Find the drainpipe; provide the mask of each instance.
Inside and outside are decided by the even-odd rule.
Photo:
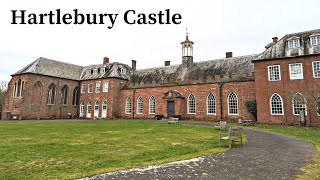
[[[221,120],[225,119],[224,118],[223,111],[223,100],[222,89],[223,83],[218,83],[219,89],[220,103],[220,108]]]
[[[134,88],[133,92],[133,96],[132,105],[132,110],[133,116],[132,114],[132,119],[135,119],[134,114],[135,116],[135,95],[136,91]]]

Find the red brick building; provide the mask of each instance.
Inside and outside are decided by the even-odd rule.
[[[235,121],[239,118],[253,119],[252,114],[247,111],[246,102],[256,99],[258,108],[258,121],[266,123],[291,124],[300,117],[296,115],[298,111],[305,110],[307,123],[318,124],[317,106],[308,107],[305,96],[306,92],[317,94],[316,88],[319,83],[320,71],[319,66],[320,29],[306,32],[287,35],[279,40],[274,38],[273,42],[266,47],[266,51],[260,54],[237,57],[233,57],[231,52],[226,53],[226,58],[223,59],[193,62],[193,42],[187,38],[182,43],[182,64],[170,65],[170,61],[165,61],[165,66],[147,69],[136,69],[137,63],[134,59],[131,66],[115,62],[109,62],[109,58],[104,58],[102,64],[83,67],[44,58],[40,58],[13,75],[8,88],[8,93],[3,111],[2,119],[42,119],[76,117],[95,119],[128,118],[148,118],[153,119],[158,113],[170,118],[174,114],[181,115],[183,119],[219,120],[223,119]]]

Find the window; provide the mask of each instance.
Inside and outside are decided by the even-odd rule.
[[[79,116],[82,117],[83,117],[84,111],[84,104],[83,100],[80,104],[80,111]]]
[[[73,105],[78,105],[79,103],[79,97],[80,97],[79,93],[79,89],[80,88],[76,87],[73,92]]]
[[[316,99],[316,108],[318,116],[320,116],[320,97],[319,95]]]
[[[310,37],[310,44],[314,46],[315,45],[320,45],[320,36],[312,36],[314,37]]]
[[[127,114],[131,114],[132,110],[131,112],[131,99],[129,96],[126,100],[125,107],[125,113]]]
[[[105,68],[101,68],[100,72],[103,73],[105,73]]]
[[[211,115],[215,115],[216,113],[216,100],[215,96],[211,93],[209,93],[207,97],[207,102],[206,100],[207,108],[207,114]]]
[[[61,90],[61,104],[66,105],[67,105],[68,90],[67,84],[66,86],[65,84]]]
[[[18,80],[16,80],[14,88],[14,97],[21,97],[22,95],[23,83],[19,77]]]
[[[301,110],[301,112],[305,112],[305,114],[307,114],[306,101],[302,94],[298,93],[296,93],[293,98],[293,114],[295,115],[299,115]]]
[[[105,100],[102,105],[102,118],[106,118],[107,116],[107,103]]]
[[[93,84],[89,84],[88,87],[88,93],[92,93],[93,91]]]
[[[98,74],[98,69],[94,69],[94,74]]]
[[[268,73],[269,81],[277,81],[281,80],[280,69],[280,65],[270,65],[272,66],[268,66]]]
[[[294,40],[289,40],[288,43],[288,48],[291,49],[299,48],[300,47],[300,43],[299,39],[292,39]]]
[[[122,68],[120,69],[121,73],[122,74],[126,74],[126,69]]]
[[[96,101],[94,107],[94,117],[98,118],[97,117],[99,116],[99,103],[100,102]]]
[[[153,96],[152,95],[149,99],[149,114],[155,114],[156,104],[155,97]]]
[[[81,89],[81,93],[85,93],[86,89],[86,85],[84,84],[82,84]]]
[[[303,74],[302,63],[297,63],[293,64],[289,64],[290,78],[292,80],[299,79],[303,79]]]
[[[96,84],[96,88],[95,92],[98,93],[100,93],[100,82],[99,82],[97,83]]]
[[[91,114],[92,108],[91,110],[92,106],[91,108],[91,102],[89,101],[87,105],[87,118],[91,118]]]
[[[108,92],[108,82],[104,82],[103,88],[103,92]]]
[[[188,108],[188,114],[196,114],[196,99],[194,95],[192,94],[191,93],[188,97],[188,104],[187,102]]]
[[[143,101],[141,96],[139,96],[137,100],[137,114],[143,114]]]
[[[315,61],[312,63],[313,67],[313,77],[316,78],[320,78],[320,61]]]
[[[231,115],[238,115],[238,100],[237,95],[233,92],[231,92],[228,97],[228,114]]]
[[[54,84],[52,84],[49,86],[47,100],[47,104],[54,104],[55,100],[55,97],[56,89]]]
[[[32,91],[31,99],[31,103],[36,104],[40,104],[38,105],[42,104],[43,93],[42,92],[43,87],[41,82],[39,81],[37,81],[34,85]]]
[[[270,104],[271,114],[274,115],[283,115],[283,102],[281,96],[275,93],[275,94],[272,95],[270,99]]]

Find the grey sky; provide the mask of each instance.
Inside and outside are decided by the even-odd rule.
[[[185,28],[188,28],[190,40],[194,41],[194,61],[210,60],[224,57],[226,51],[233,51],[234,56],[262,53],[266,44],[270,43],[273,36],[281,38],[284,34],[320,28],[319,0],[268,0],[263,1],[257,0],[227,0],[223,1],[213,0],[163,0],[159,1],[141,0],[119,0],[115,1],[105,0],[86,1],[82,0],[57,0],[53,1],[45,0],[1,0],[0,7],[0,80],[10,80],[10,75],[17,71],[41,56],[80,65],[101,64],[103,56],[108,56],[111,62],[117,61],[131,65],[131,59],[137,60],[137,69],[162,66],[165,60],[170,60],[173,65],[181,62],[181,43],[185,38]],[[106,25],[11,25],[11,10],[26,10],[30,13],[46,13],[56,9],[71,13],[74,8],[84,13],[115,13],[119,14],[113,29],[108,29]],[[179,25],[128,25],[123,22],[123,13],[130,9],[134,9],[138,13],[156,13],[170,8],[171,13],[181,13],[183,22]]]

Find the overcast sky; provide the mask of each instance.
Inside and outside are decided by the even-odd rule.
[[[161,0],[157,1],[143,0],[94,0],[90,1],[80,0],[0,0],[0,80],[10,80],[10,75],[40,57],[44,57],[74,64],[83,65],[101,64],[104,56],[108,56],[111,62],[115,61],[131,65],[131,59],[137,60],[137,69],[162,66],[165,60],[170,60],[172,65],[181,63],[181,43],[185,38],[185,30],[187,26],[189,33],[189,39],[195,42],[194,49],[194,61],[211,60],[224,57],[226,51],[233,51],[234,56],[246,55],[264,52],[264,46],[271,42],[271,38],[276,36],[280,38],[286,34],[320,28],[320,0],[227,0]],[[25,10],[29,13],[46,13],[56,9],[72,13],[73,8],[85,13],[114,13],[119,14],[113,28],[108,30],[107,25],[11,25],[12,17],[11,10]],[[123,17],[124,12],[131,9],[139,13],[157,13],[169,8],[172,14],[177,13],[182,14],[182,23],[178,25],[129,25],[124,22]]]

